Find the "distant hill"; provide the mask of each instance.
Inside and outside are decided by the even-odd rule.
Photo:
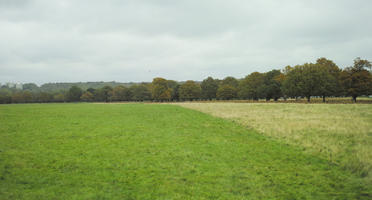
[[[141,84],[139,83],[130,82],[128,83],[124,83],[112,81],[113,82],[106,82],[100,81],[102,82],[78,82],[58,83],[46,83],[38,87],[34,84],[30,83],[28,84],[24,84],[24,89],[27,89],[32,91],[53,92],[65,91],[69,90],[72,86],[77,86],[84,90],[89,89],[87,88],[92,88],[96,89],[101,88],[105,86],[109,86],[114,87],[121,85],[127,87],[129,87],[136,84]]]

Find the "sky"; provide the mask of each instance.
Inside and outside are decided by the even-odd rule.
[[[151,81],[155,76],[179,81],[192,80],[202,80],[209,76],[222,79],[227,76],[242,78],[255,71],[263,72],[309,62],[316,62],[316,58],[325,57],[332,60],[341,68],[351,66],[356,56],[372,61],[372,0],[366,0],[220,0],[63,0],[55,1],[47,0],[0,0],[0,83],[10,82],[33,83],[103,81],[133,82]]]

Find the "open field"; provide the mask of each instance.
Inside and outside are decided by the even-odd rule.
[[[316,155],[318,154],[330,161],[336,163],[358,175],[366,178],[372,185],[372,105],[319,104],[262,104],[258,103],[254,104],[236,103],[181,103],[182,106],[194,109],[219,117],[229,119],[249,128],[254,129],[267,136],[279,139],[290,144],[300,146],[306,151]]]
[[[365,180],[323,158],[305,153],[300,149],[269,138],[252,130],[247,129],[235,123],[199,112],[172,105],[139,104],[33,104],[31,105],[0,105],[0,199],[358,199],[369,199],[371,195],[371,187],[364,182]]]

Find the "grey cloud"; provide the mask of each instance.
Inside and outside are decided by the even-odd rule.
[[[96,0],[74,0],[58,1],[36,0],[0,0],[0,82],[14,81],[27,82],[34,81],[39,83],[61,81],[98,81],[102,80],[131,81],[149,81],[156,76],[179,80],[195,79],[200,80],[210,75],[220,78],[230,75],[241,77],[253,71],[267,71],[275,68],[315,61],[319,57],[324,56],[333,60],[341,67],[350,66],[354,58],[358,56],[371,60],[372,32],[371,12],[372,2],[367,0],[348,1],[344,0],[314,1],[284,0],[249,1],[237,0],[226,1],[214,0],[191,1],[151,0],[104,1]]]

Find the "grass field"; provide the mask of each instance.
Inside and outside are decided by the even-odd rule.
[[[253,130],[247,129],[233,122],[188,109],[173,105],[145,104],[34,104],[30,105],[0,105],[0,199],[371,199],[371,186],[366,184],[364,179],[324,158],[306,153],[301,149],[267,137]]]
[[[249,128],[257,130],[264,135],[279,139],[287,143],[303,147],[304,150],[313,154],[318,154],[330,161],[336,163],[358,175],[366,178],[372,185],[372,105],[319,104],[262,104],[258,103],[254,104],[238,103],[184,103],[179,105],[194,109],[219,117],[229,119]]]

